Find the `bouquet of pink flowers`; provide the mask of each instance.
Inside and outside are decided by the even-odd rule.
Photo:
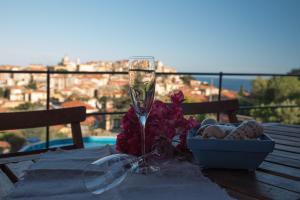
[[[191,117],[188,119],[184,118],[182,110],[181,105],[184,100],[184,96],[182,91],[178,91],[171,93],[170,98],[172,103],[170,104],[163,103],[162,101],[156,100],[153,103],[151,111],[147,121],[146,128],[146,152],[150,152],[153,146],[161,141],[165,144],[166,143],[171,146],[174,137],[178,135],[179,141],[176,147],[179,150],[184,152],[188,151],[186,145],[186,136],[189,129],[194,127],[198,125],[198,123],[195,119]],[[141,155],[141,128],[137,117],[132,106],[125,115],[122,120],[121,125],[121,133],[117,134],[116,149],[121,152],[138,156]]]

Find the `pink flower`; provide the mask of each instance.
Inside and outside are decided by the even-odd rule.
[[[172,103],[177,104],[181,104],[184,100],[184,96],[182,91],[180,90],[176,91],[174,91],[172,95],[171,93],[171,99]]]
[[[185,119],[182,111],[181,104],[184,100],[183,92],[179,91],[175,91],[170,97],[173,104],[166,104],[162,102],[157,100],[153,102],[152,108],[147,121],[146,128],[146,140],[145,144],[146,148],[146,152],[150,152],[153,145],[163,138],[164,144],[168,142],[170,146],[172,141],[175,135],[179,135],[180,144],[176,147],[182,151],[187,151],[186,142],[186,135],[189,129],[197,126],[198,122],[193,118]],[[117,137],[116,148],[118,151],[134,155],[141,155],[141,128],[136,115],[132,106],[124,116],[121,122],[121,133],[119,133]]]

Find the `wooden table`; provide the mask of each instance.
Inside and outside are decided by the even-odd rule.
[[[265,133],[275,140],[276,145],[274,150],[265,160],[255,172],[250,172],[243,170],[204,170],[203,173],[211,179],[226,189],[231,196],[237,199],[253,200],[258,199],[276,199],[289,200],[300,199],[300,126],[277,124],[265,124]],[[19,163],[11,164],[8,166],[21,177],[24,170],[36,159],[36,155],[21,158]],[[0,170],[0,199],[6,194],[13,185]],[[0,159],[0,162],[14,161],[15,158],[10,158],[8,159]]]
[[[257,199],[269,199],[292,200],[300,199],[300,126],[277,124],[265,124],[265,133],[269,135],[275,142],[275,148],[273,152],[267,156],[265,160],[255,172],[250,172],[242,170],[203,170],[204,174],[227,190],[230,195],[238,199],[252,200]]]

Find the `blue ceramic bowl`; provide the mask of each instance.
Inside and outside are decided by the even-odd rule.
[[[264,134],[257,140],[234,140],[212,139],[203,139],[196,136],[197,128],[189,130],[187,137],[187,145],[191,152],[192,152],[196,162],[204,168],[217,168],[238,169],[242,169],[255,170],[263,161],[268,154],[273,151],[275,143],[271,138]]]

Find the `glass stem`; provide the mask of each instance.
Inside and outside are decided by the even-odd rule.
[[[139,118],[139,119],[141,126],[142,131],[141,132],[141,150],[142,156],[146,154],[145,139],[145,128],[147,119],[147,115],[141,115]]]

